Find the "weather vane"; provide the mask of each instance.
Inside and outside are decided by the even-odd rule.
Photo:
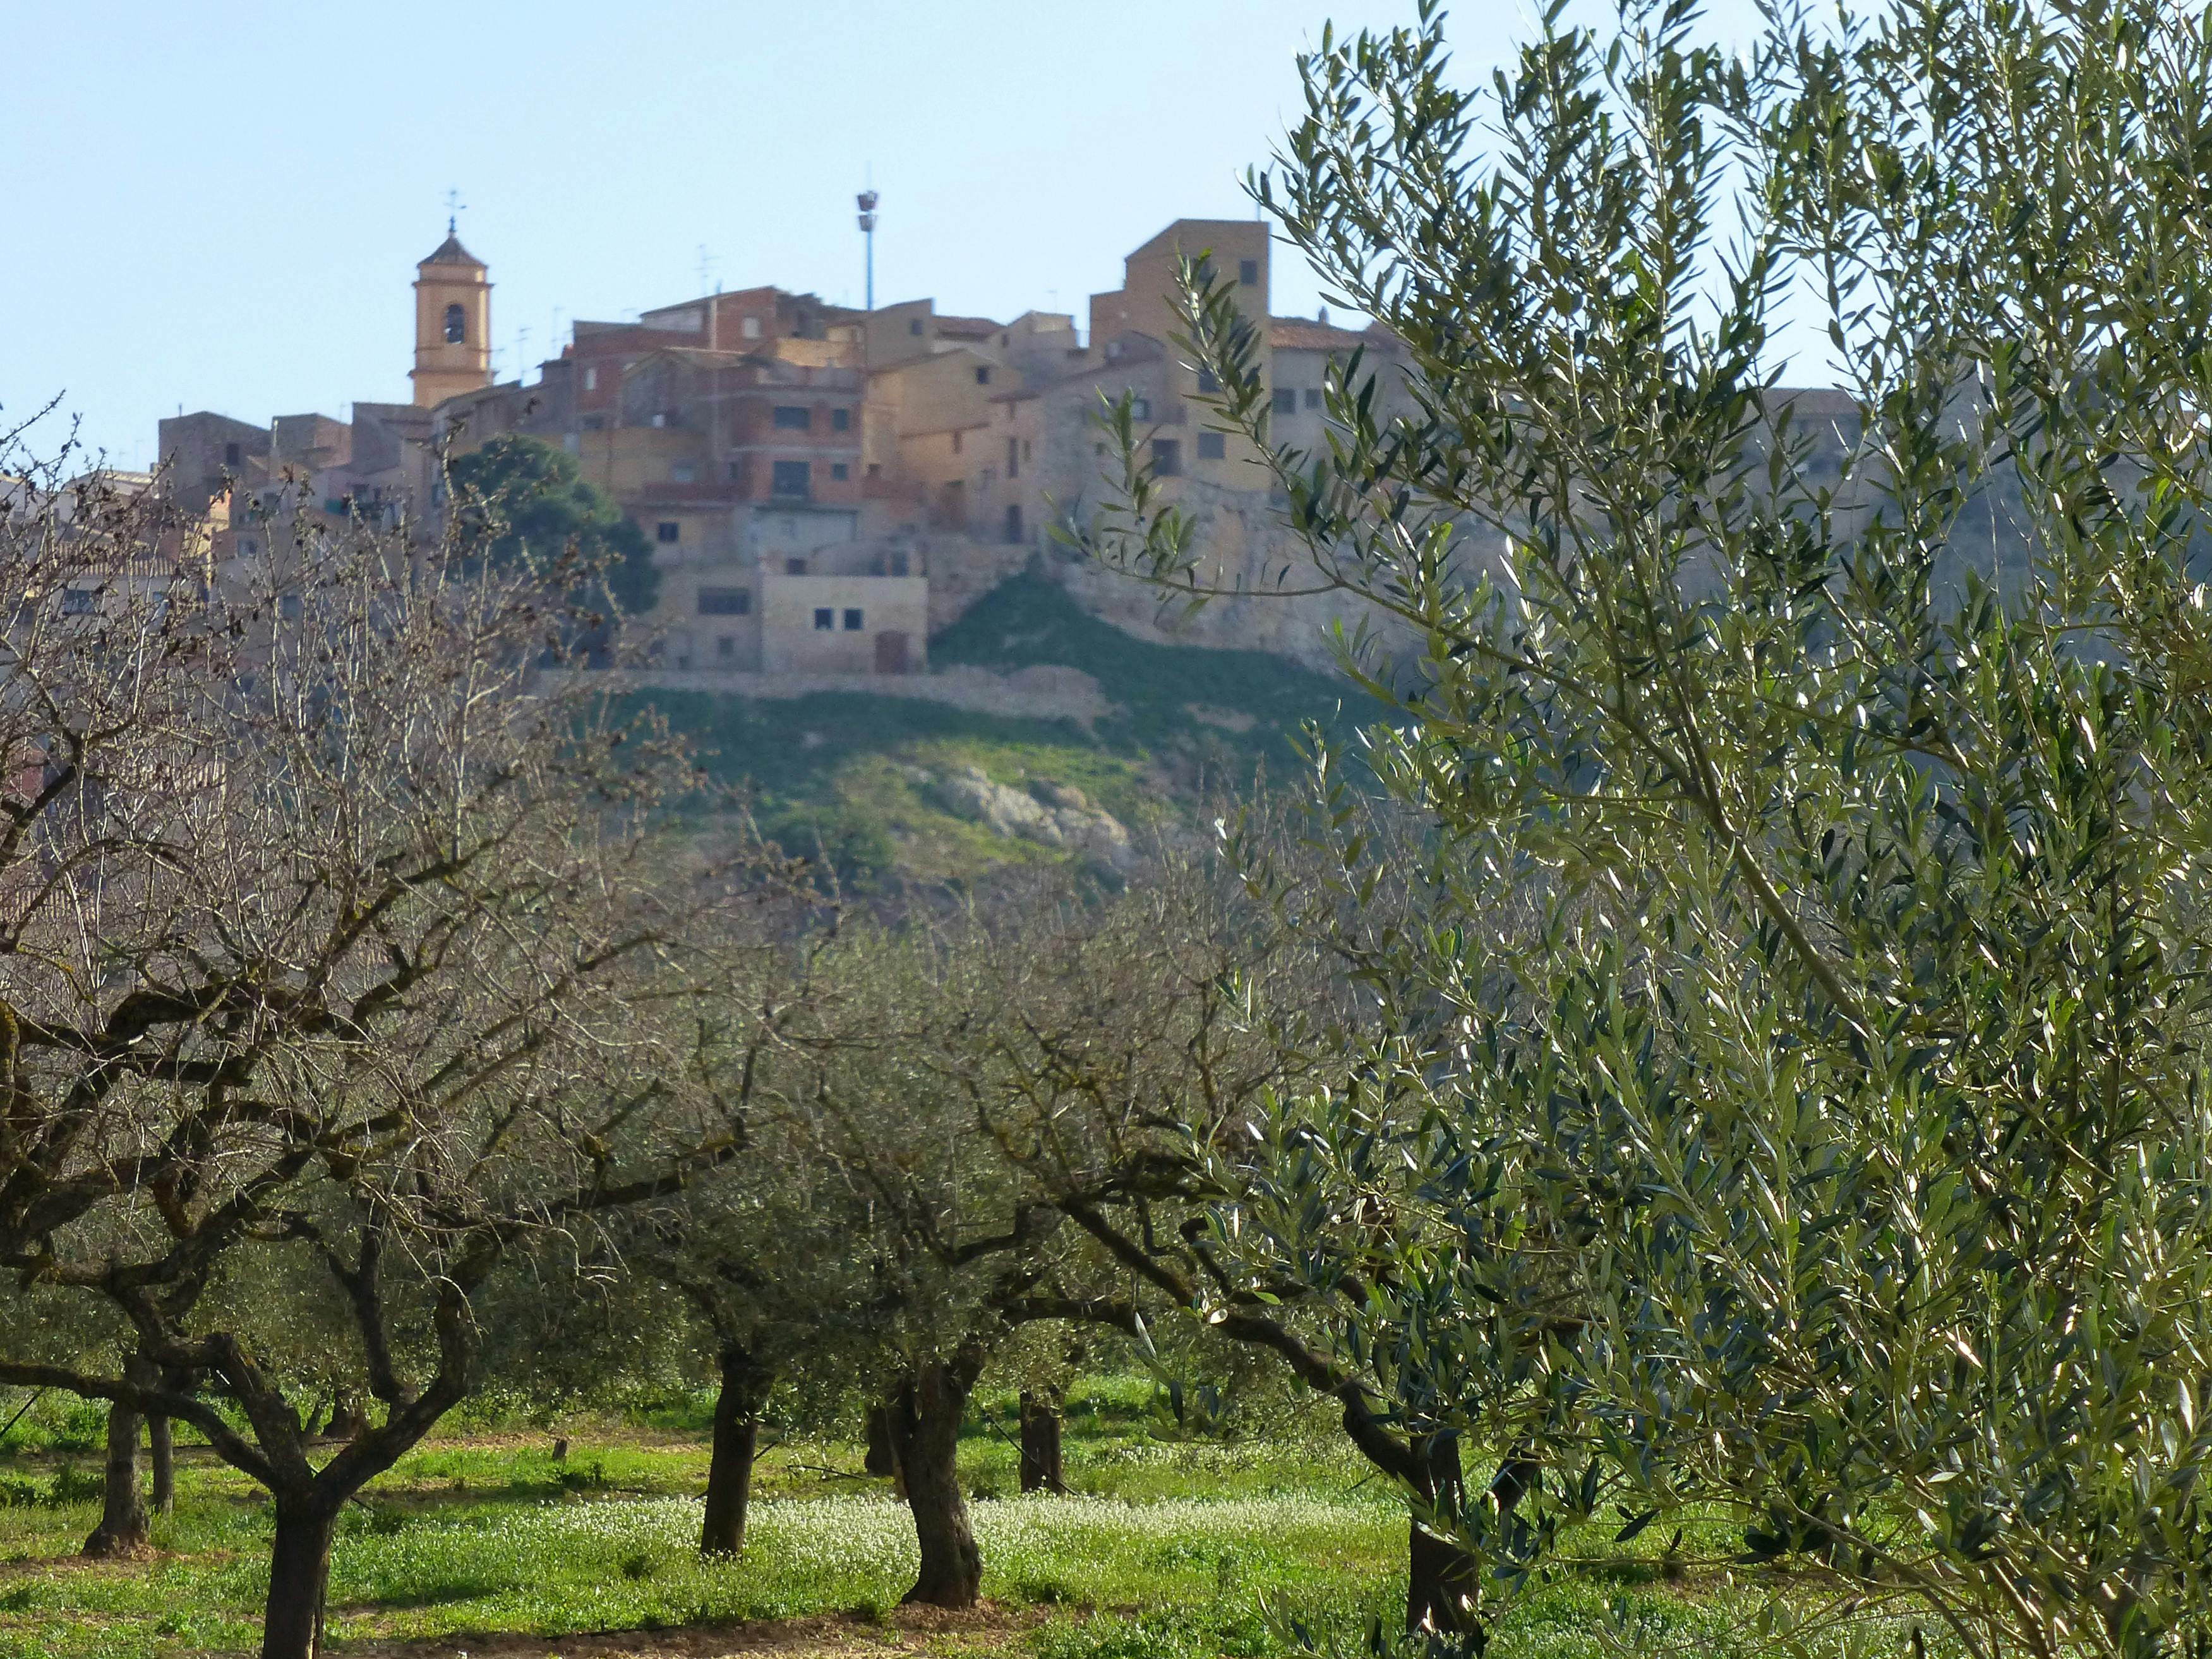
[[[457,213],[464,204],[460,199],[460,194],[456,187],[446,191],[445,200],[449,210],[449,235],[457,234]]]

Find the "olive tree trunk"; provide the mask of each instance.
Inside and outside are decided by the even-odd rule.
[[[138,1445],[143,1417],[139,1411],[118,1401],[110,1404],[107,1419],[101,1519],[82,1545],[82,1554],[92,1557],[130,1556],[142,1553],[148,1545],[149,1519],[139,1486]]]
[[[1062,1443],[1062,1420],[1059,1397],[1042,1391],[1024,1390],[1020,1397],[1020,1438],[1019,1486],[1023,1493],[1042,1492],[1061,1495],[1066,1490]]]
[[[317,1659],[322,1651],[324,1613],[337,1504],[319,1497],[278,1497],[275,1507],[276,1523],[260,1659]]]
[[[166,1516],[173,1512],[174,1503],[174,1460],[173,1420],[166,1415],[155,1414],[148,1418],[148,1433],[151,1480],[150,1505],[155,1513]]]
[[[773,1383],[773,1376],[743,1350],[732,1348],[720,1355],[720,1377],[714,1423],[713,1443],[700,1547],[702,1555],[736,1555],[744,1547],[761,1415]]]
[[[1412,1483],[1420,1507],[1433,1516],[1437,1530],[1430,1530],[1418,1512],[1409,1521],[1409,1578],[1406,1616],[1407,1632],[1465,1636],[1477,1629],[1476,1597],[1480,1584],[1478,1564],[1446,1534],[1465,1501],[1464,1477],[1456,1436],[1446,1435],[1415,1436],[1410,1446],[1415,1474]],[[1492,1487],[1501,1499],[1506,1495]]]
[[[902,1379],[890,1404],[890,1418],[895,1453],[914,1518],[921,1559],[919,1577],[902,1601],[954,1609],[972,1607],[979,1596],[981,1565],[957,1468],[957,1439],[969,1392],[981,1367],[981,1355],[964,1351],[948,1359],[932,1359],[915,1367]]]

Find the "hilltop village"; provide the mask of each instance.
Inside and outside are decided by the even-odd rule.
[[[930,640],[979,595],[1053,546],[1051,521],[1090,512],[1115,461],[1095,420],[1103,399],[1128,396],[1150,459],[1176,498],[1205,521],[1207,555],[1221,574],[1251,578],[1280,559],[1266,470],[1237,437],[1208,430],[1191,399],[1213,388],[1170,347],[1178,259],[1208,258],[1263,329],[1263,360],[1278,439],[1305,447],[1321,441],[1327,371],[1361,350],[1370,368],[1387,368],[1396,351],[1389,334],[1272,313],[1270,227],[1261,222],[1177,220],[1127,257],[1123,286],[1091,297],[1085,331],[1066,313],[1031,311],[1007,320],[941,313],[928,298],[857,310],[770,286],[711,294],[642,312],[634,322],[583,322],[533,380],[493,379],[490,268],[453,234],[416,265],[411,403],[353,403],[349,422],[316,413],[278,416],[264,426],[204,410],[160,422],[158,452],[176,504],[204,523],[218,563],[271,533],[265,507],[283,496],[331,517],[433,525],[442,504],[438,461],[514,433],[564,449],[650,538],[662,579],[652,625],[661,639],[660,672],[676,681],[732,690],[916,674],[927,669]],[[1316,608],[1242,605],[1199,618],[1184,638],[1312,656],[1321,648]],[[1062,574],[1091,610],[1142,629],[1153,617],[1150,596],[1110,572],[1070,568]]]

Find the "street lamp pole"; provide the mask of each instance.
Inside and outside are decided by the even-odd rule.
[[[873,268],[873,238],[876,222],[876,210],[879,198],[878,192],[870,188],[859,193],[856,198],[859,210],[858,224],[864,234],[866,247],[866,308],[872,313],[874,308]]]

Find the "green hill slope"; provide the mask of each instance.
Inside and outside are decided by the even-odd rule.
[[[1094,678],[1112,709],[1092,723],[988,714],[911,698],[844,692],[776,701],[671,690],[640,694],[697,745],[710,776],[750,790],[761,820],[793,850],[820,843],[850,880],[962,883],[1006,865],[1094,856],[1082,846],[1054,844],[1051,830],[1011,834],[973,806],[980,780],[1077,812],[1103,811],[1132,830],[1183,818],[1206,790],[1247,786],[1257,772],[1297,768],[1296,732],[1308,720],[1342,731],[1379,714],[1376,705],[1335,678],[1264,653],[1178,647],[1143,641],[1088,614],[1044,575],[1028,573],[1001,584],[931,644],[933,663],[1008,672],[1041,664],[1072,667]]]

